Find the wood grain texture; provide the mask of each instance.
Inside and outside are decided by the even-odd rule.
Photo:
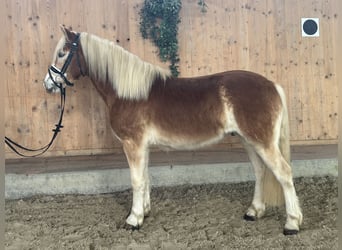
[[[244,69],[257,72],[282,85],[287,95],[290,119],[291,144],[317,144],[336,143],[338,138],[337,119],[338,92],[337,63],[337,45],[334,38],[338,32],[337,20],[341,18],[337,12],[337,0],[318,1],[310,0],[298,1],[294,0],[282,1],[277,0],[255,1],[246,0],[242,1],[207,0],[207,12],[202,14],[196,0],[182,0],[181,19],[179,26],[180,64],[181,76],[195,76],[235,69]],[[76,30],[89,32],[114,41],[146,61],[165,67],[168,67],[158,59],[157,50],[149,41],[142,39],[139,30],[139,13],[143,0],[118,1],[102,0],[97,1],[85,0],[79,1],[49,0],[45,1],[33,0],[14,1],[4,0],[7,15],[4,29],[6,51],[2,62],[5,66],[5,82],[4,86],[5,106],[5,135],[29,147],[38,147],[48,142],[59,114],[59,97],[48,95],[42,86],[42,82],[52,58],[53,51],[61,35],[59,24],[63,24]],[[76,155],[115,152],[121,152],[120,144],[112,137],[105,106],[88,79],[80,79],[73,88],[68,88],[66,112],[64,120],[64,129],[51,150],[45,156]],[[301,17],[318,17],[320,21],[320,38],[301,38]],[[213,148],[239,145],[236,137],[229,137]],[[6,147],[6,159],[17,157]]]
[[[113,153],[109,154],[88,155],[74,156],[38,158],[24,159],[6,159],[6,173],[23,174],[32,174],[51,173],[62,172],[85,171],[124,168],[128,168],[128,163],[123,153]],[[249,161],[247,154],[243,148],[235,148],[228,151],[223,149],[212,151],[203,150],[195,151],[175,151],[169,152],[157,151],[151,153],[149,167],[160,166],[168,166],[171,168],[175,165],[188,165],[215,164],[245,162]],[[291,148],[293,160],[328,159],[337,158],[337,144],[332,145],[294,146]]]

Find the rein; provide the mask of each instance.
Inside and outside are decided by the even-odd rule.
[[[25,147],[5,136],[5,142],[14,152],[20,156],[25,157],[36,157],[41,155],[47,151],[51,146],[59,133],[63,127],[62,123],[65,105],[66,93],[66,91],[64,87],[60,87],[61,99],[61,111],[59,120],[57,124],[55,124],[55,129],[51,130],[54,132],[52,137],[49,143],[46,145],[40,148],[36,149],[32,149]],[[31,152],[40,152],[33,155],[26,155],[22,153],[19,152],[19,150],[23,150]]]
[[[64,113],[66,96],[66,89],[63,85],[63,83],[57,83],[51,73],[51,71],[57,74],[62,78],[66,85],[71,86],[75,85],[66,78],[65,73],[72,60],[73,56],[77,50],[79,41],[80,34],[78,33],[76,37],[74,42],[71,43],[71,48],[67,58],[61,70],[56,67],[52,65],[48,68],[48,72],[50,77],[53,82],[60,90],[61,97],[60,101],[61,111],[58,123],[57,123],[52,131],[54,132],[52,137],[49,143],[42,147],[37,149],[32,149],[25,147],[5,136],[5,142],[14,152],[20,156],[25,157],[36,157],[41,155],[45,153],[51,146],[59,133],[63,127],[62,122]],[[79,60],[78,54],[76,52],[77,63],[80,71],[82,75],[84,75]],[[18,151],[22,150],[30,152],[40,152],[32,155],[26,155]]]

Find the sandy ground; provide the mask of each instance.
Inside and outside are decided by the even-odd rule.
[[[6,224],[5,243],[6,249],[163,249],[318,249],[337,249],[337,178],[328,177],[302,178],[294,180],[303,211],[304,221],[300,234],[293,236],[284,236],[282,232],[285,221],[285,213],[284,208],[268,209],[264,218],[254,222],[243,221],[242,217],[251,200],[254,186],[253,182],[234,184],[223,184],[191,186],[187,185],[169,188],[152,188],[152,211],[149,217],[145,219],[143,227],[138,231],[127,230],[124,221],[131,204],[131,192],[127,191],[110,194],[98,195],[78,195],[38,196],[27,199],[6,201]]]

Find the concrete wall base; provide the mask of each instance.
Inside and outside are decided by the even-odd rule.
[[[129,169],[114,169],[110,170],[71,172],[67,172],[44,174],[23,175],[13,174],[6,174],[5,179],[5,195],[6,199],[16,199],[38,195],[75,194],[93,194],[108,193],[125,190],[130,188],[130,182]],[[251,181],[255,179],[252,167],[248,161],[241,163],[210,164],[192,165],[179,165],[150,167],[149,171],[151,180],[152,187],[167,186],[173,186],[187,184],[233,183]],[[338,160],[334,159],[300,160],[294,160],[292,163],[294,177],[303,177],[324,176],[328,175],[333,176],[338,176]]]

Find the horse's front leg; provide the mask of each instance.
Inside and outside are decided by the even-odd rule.
[[[124,142],[123,146],[128,162],[130,168],[131,182],[133,194],[132,206],[130,214],[126,219],[126,223],[136,228],[138,228],[143,224],[144,216],[149,213],[150,209],[149,183],[148,173],[147,169],[148,161],[148,148],[133,141],[129,140]]]

